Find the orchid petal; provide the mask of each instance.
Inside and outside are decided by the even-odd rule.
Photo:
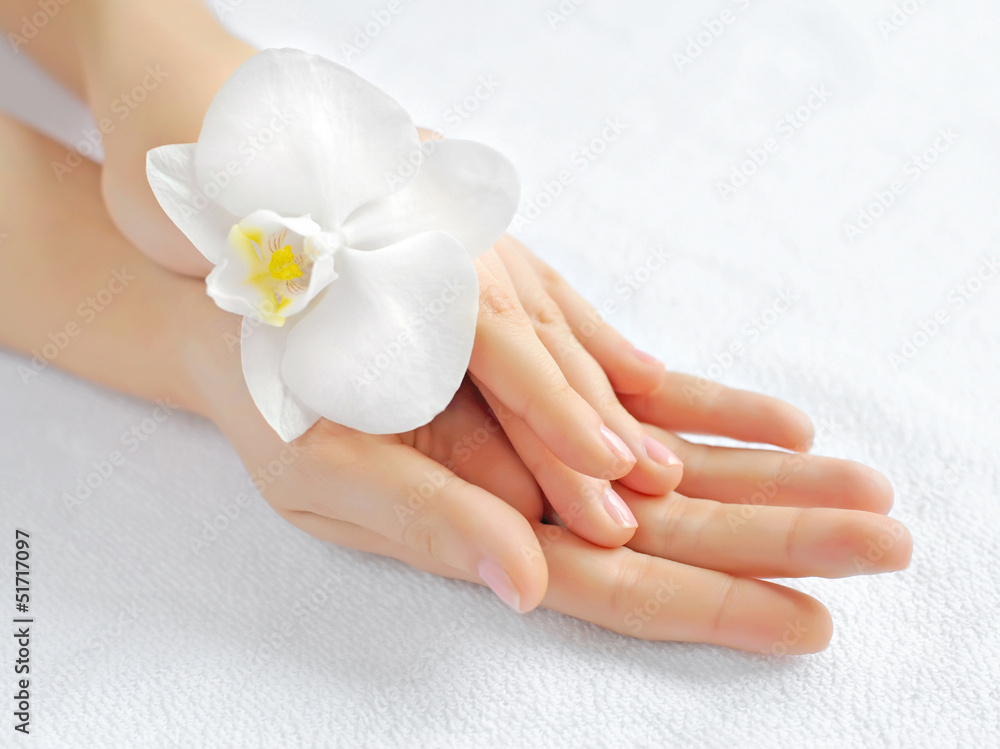
[[[476,270],[464,247],[442,231],[421,234],[375,252],[346,249],[337,254],[339,278],[298,321],[288,337],[281,373],[290,390],[308,407],[334,422],[370,433],[381,434],[404,432],[424,425],[445,409],[462,382],[472,352],[478,308],[478,282]]]
[[[395,100],[348,69],[329,60],[297,50],[263,50],[242,64],[216,95],[206,115],[197,146],[195,165],[199,182],[225,181],[215,201],[234,215],[244,216],[264,206],[283,215],[310,215],[327,230],[336,230],[345,217],[361,205],[384,196],[407,179],[398,176],[400,166],[420,148],[415,123]]]
[[[462,140],[435,140],[423,144],[424,157],[415,179],[400,190],[360,208],[345,221],[342,227],[348,246],[368,250],[389,246],[409,236],[428,231],[444,231],[458,240],[474,258],[489,249],[507,229],[517,210],[520,198],[520,181],[512,164],[497,151],[483,144]]]
[[[215,265],[224,254],[228,232],[238,218],[206,198],[196,176],[194,166],[195,144],[180,144],[158,147],[148,152],[146,163],[147,177],[155,197],[167,215],[207,260]]]
[[[244,376],[255,405],[268,423],[286,443],[294,440],[310,428],[320,417],[297,399],[282,381],[280,367],[289,332],[294,326],[294,322],[282,328],[260,324],[255,328],[246,330],[241,340],[241,353]]]

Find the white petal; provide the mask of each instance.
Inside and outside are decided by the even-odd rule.
[[[206,114],[195,157],[196,171],[202,183],[214,175],[231,176],[216,200],[234,215],[243,216],[264,207],[285,215],[310,215],[328,231],[336,230],[344,218],[360,205],[383,196],[407,180],[397,176],[401,164],[420,149],[414,121],[395,100],[349,70],[327,59],[297,50],[264,50],[247,60],[223,85]]]
[[[154,194],[164,211],[206,259],[216,265],[222,256],[227,243],[227,237],[230,229],[239,219],[206,197],[195,175],[194,162],[195,144],[180,144],[158,147],[148,152],[146,162],[147,178]]]
[[[247,216],[239,223],[259,228],[268,233],[284,228],[303,237],[311,237],[321,232],[321,227],[307,215],[289,217],[283,216],[272,210],[264,209],[255,211]]]
[[[446,407],[463,380],[472,351],[478,308],[478,282],[475,268],[465,249],[456,240],[439,231],[414,236],[398,244],[373,252],[348,249],[338,254],[338,278],[290,332],[282,370],[283,379],[303,403],[326,418],[349,427],[376,434],[402,433],[426,424]]]
[[[372,203],[363,206],[346,220],[342,229],[350,246],[360,249],[375,249],[387,246],[418,233],[435,230],[444,231],[459,240],[474,258],[489,249],[508,227],[516,212],[520,197],[520,181],[512,164],[497,151],[483,144],[462,140],[427,141],[423,146],[426,155],[415,179],[399,191]]]
[[[245,330],[241,343],[241,352],[244,377],[255,404],[268,423],[284,441],[289,442],[298,437],[310,428],[320,417],[301,403],[288,389],[281,379],[280,368],[289,332],[295,325],[291,323],[281,328],[260,324],[247,329],[248,322],[244,321]]]

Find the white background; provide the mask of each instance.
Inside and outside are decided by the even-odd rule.
[[[0,353],[0,558],[8,586],[15,525],[33,531],[37,747],[337,745],[963,746],[1000,742],[998,606],[1000,277],[971,282],[986,261],[1000,257],[999,18],[989,0],[911,0],[889,33],[894,4],[885,0],[666,3],[588,0],[554,24],[557,0],[407,2],[361,53],[348,58],[343,47],[385,2],[245,1],[224,15],[229,26],[261,46],[298,46],[345,62],[399,99],[421,124],[495,145],[518,165],[524,181],[525,210],[564,169],[574,182],[518,233],[596,303],[614,303],[612,322],[671,366],[785,397],[810,412],[821,426],[817,452],[864,461],[889,474],[898,492],[894,514],[912,529],[916,548],[910,570],[890,576],[794,583],[827,603],[837,625],[833,643],[822,655],[784,660],[702,646],[638,642],[547,611],[516,618],[484,589],[422,575],[397,563],[323,545],[280,521],[259,497],[197,554],[191,548],[223,504],[248,491],[247,475],[213,426],[180,413],[161,426],[84,505],[68,512],[61,498],[153,408],[49,369],[26,387],[17,373],[20,357]],[[87,122],[85,111],[3,46],[0,104],[73,143]],[[727,200],[717,186],[770,137],[777,151]],[[906,188],[862,235],[849,242],[845,228],[897,180]],[[735,19],[687,65],[674,57],[725,8]],[[627,128],[594,162],[578,157],[610,117]],[[812,88],[824,86],[830,98],[790,131],[778,122],[807,102]],[[466,119],[456,113],[482,76],[498,84]],[[914,165],[943,128],[955,136],[924,170]],[[671,254],[667,265],[648,275],[642,270],[656,247]],[[948,321],[931,337],[920,326],[942,309]],[[783,293],[795,303],[781,315],[767,313]],[[0,744],[8,746],[12,718],[4,705]],[[746,350],[730,362],[720,355],[736,341]],[[7,636],[0,651],[8,664],[14,651]],[[626,294],[627,277],[646,281]]]

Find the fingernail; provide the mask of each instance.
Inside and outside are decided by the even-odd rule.
[[[507,573],[496,563],[489,559],[482,559],[477,568],[477,572],[481,578],[501,600],[518,613],[522,613],[520,607],[520,594]]]
[[[682,464],[682,461],[671,450],[661,443],[648,435],[644,439],[644,447],[648,456],[656,462],[666,467],[670,467]]]
[[[633,514],[630,509],[620,496],[609,486],[605,491],[604,496],[604,505],[605,509],[609,515],[616,524],[626,529],[638,528],[638,524]]]
[[[601,433],[605,442],[613,453],[619,460],[628,463],[632,463],[636,462],[635,456],[623,440],[605,426],[601,426]]]
[[[657,358],[637,348],[634,348],[633,353],[637,359],[645,363],[652,364],[662,364],[662,362]]]

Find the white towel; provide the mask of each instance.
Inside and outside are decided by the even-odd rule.
[[[790,399],[827,426],[815,451],[865,462],[889,474],[898,492],[894,514],[914,532],[913,566],[903,573],[865,578],[790,582],[827,603],[837,627],[830,649],[815,656],[780,659],[697,645],[640,642],[549,611],[514,616],[484,588],[418,573],[398,563],[325,545],[287,525],[254,493],[234,452],[210,424],[181,413],[159,424],[81,504],[68,510],[63,500],[154,408],[49,369],[26,386],[18,374],[21,356],[0,354],[0,599],[8,616],[16,526],[31,531],[33,628],[32,740],[37,747],[576,746],[997,746],[1000,742],[998,602],[1000,274],[980,284],[972,279],[1000,254],[999,21],[992,2],[729,1],[706,4],[507,0],[503,3],[237,2],[221,4],[226,22],[260,46],[298,45],[347,63],[400,99],[423,125],[496,145],[519,165],[525,186],[521,235],[595,302],[615,304],[611,321],[672,366]],[[73,141],[87,121],[77,105],[51,95],[23,57],[3,51],[0,103]],[[3,635],[1,746],[29,746],[12,728],[14,638]],[[782,293],[794,301],[785,313],[767,312]],[[670,255],[663,268],[646,267],[656,250]],[[745,349],[731,361],[720,355],[735,341]]]

